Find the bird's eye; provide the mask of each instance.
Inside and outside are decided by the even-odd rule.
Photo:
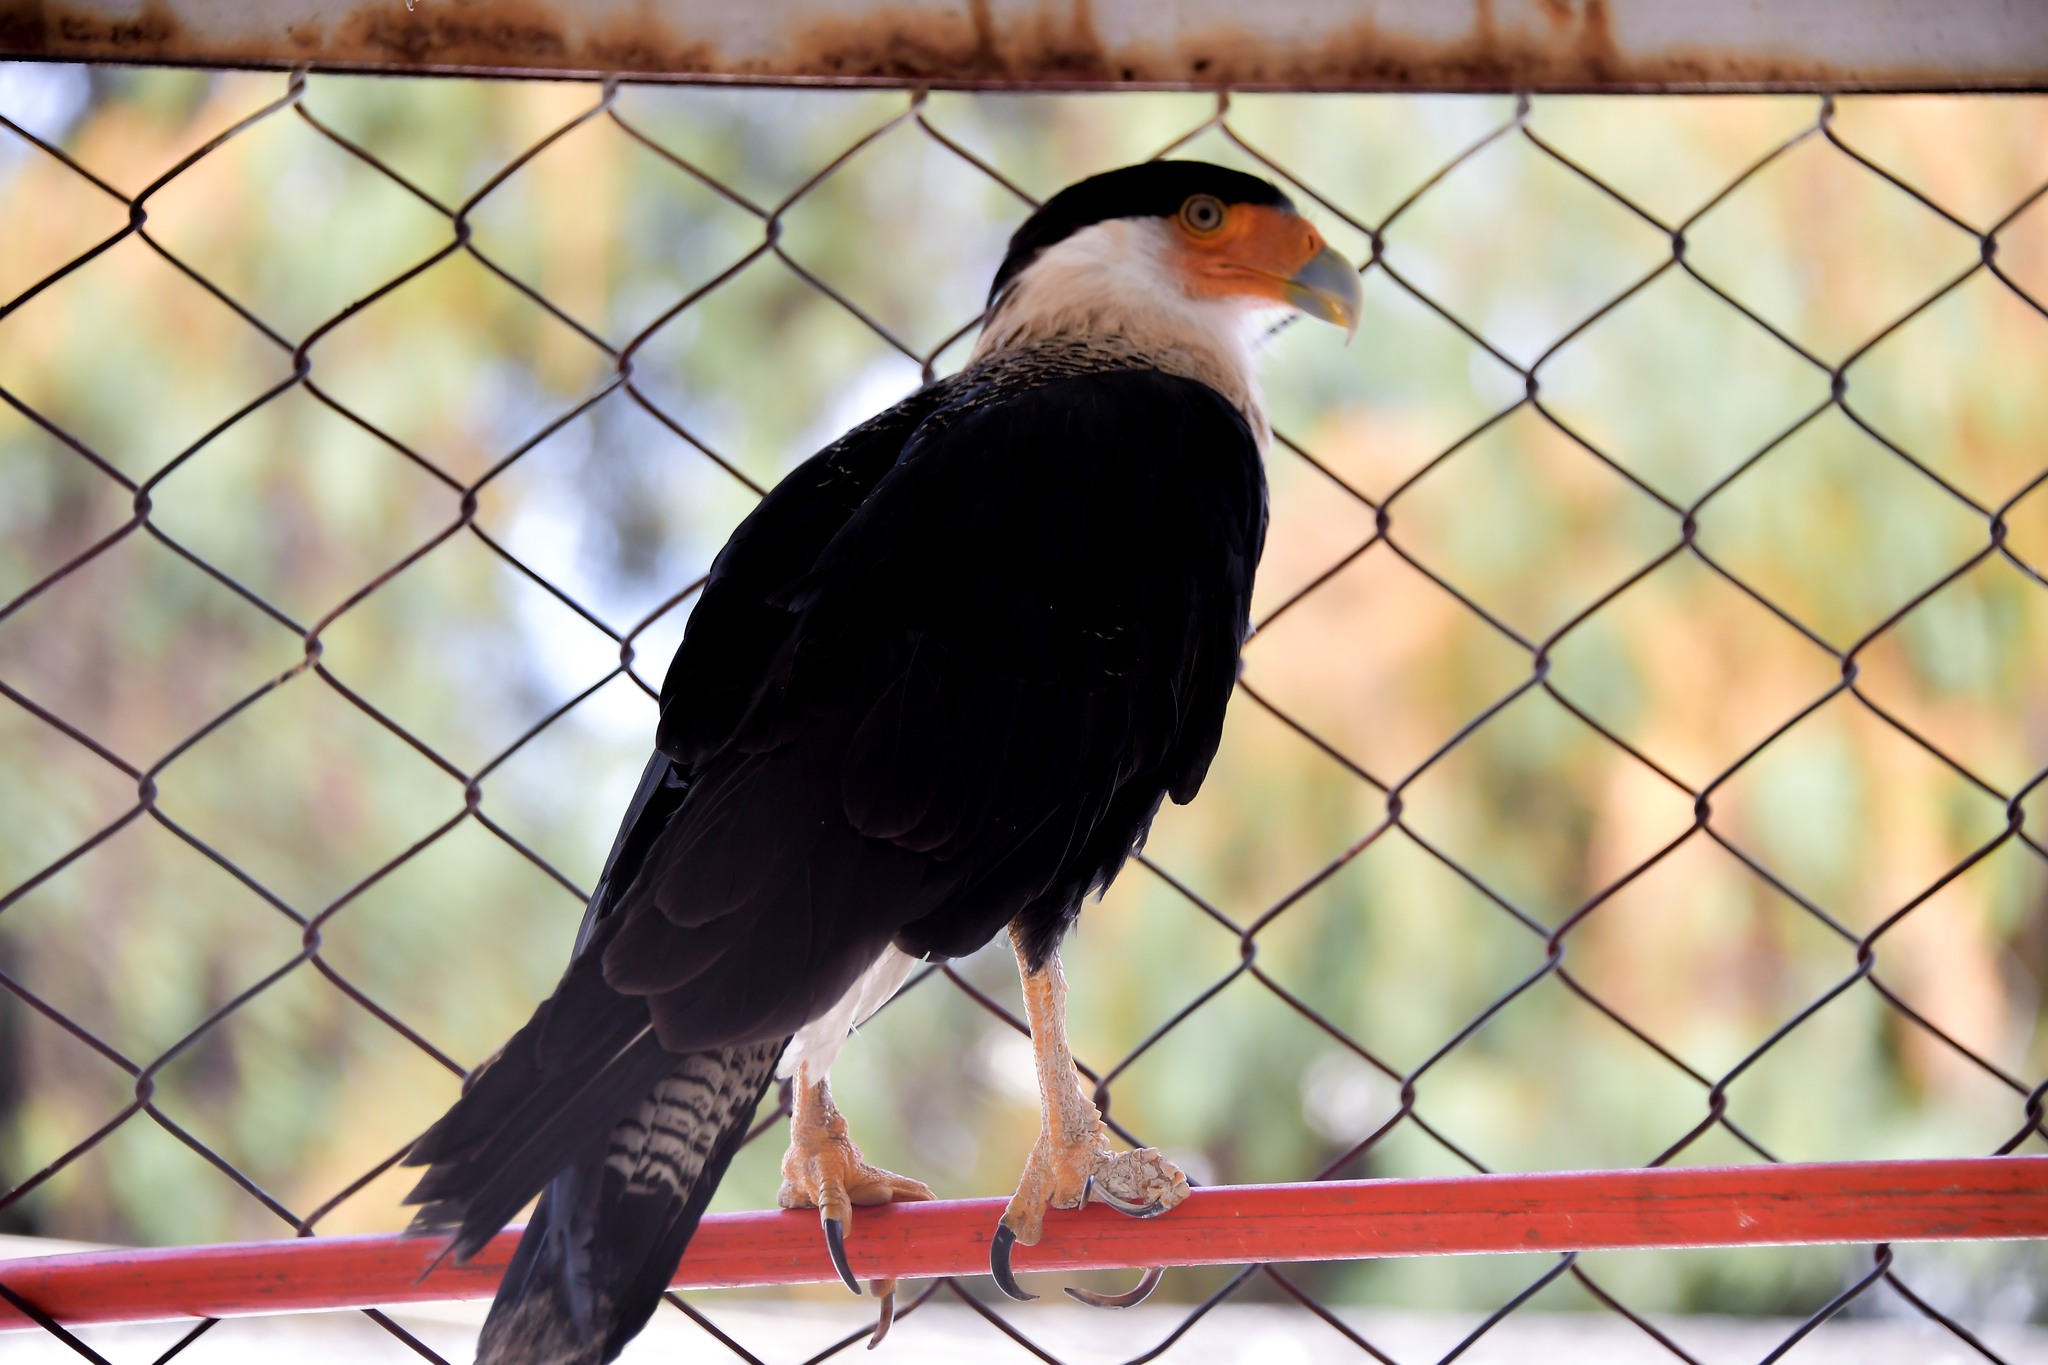
[[[1206,234],[1214,232],[1223,226],[1226,210],[1220,201],[1211,196],[1199,194],[1191,197],[1183,204],[1180,213],[1181,221],[1189,230],[1199,234]]]

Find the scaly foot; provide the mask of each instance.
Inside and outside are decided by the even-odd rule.
[[[777,1200],[783,1209],[818,1208],[831,1258],[843,1281],[856,1295],[862,1291],[845,1254],[844,1235],[853,1207],[930,1200],[936,1197],[928,1185],[869,1165],[849,1136],[847,1121],[835,1107],[826,1081],[811,1083],[801,1067],[796,1080],[796,1105],[791,1124],[791,1144],[782,1162],[783,1181]],[[894,1281],[876,1282],[876,1296],[893,1301]]]
[[[1024,932],[1013,923],[1010,936],[1017,955],[1041,1101],[1042,1127],[1019,1185],[1000,1220],[990,1247],[991,1274],[1004,1294],[1024,1302],[1036,1297],[1018,1287],[1010,1263],[1013,1246],[1039,1242],[1047,1207],[1077,1208],[1092,1199],[1135,1217],[1152,1217],[1171,1209],[1186,1197],[1190,1189],[1183,1173],[1154,1149],[1112,1152],[1098,1109],[1082,1088],[1065,1035],[1066,983],[1056,950],[1034,965]],[[1073,1298],[1102,1307],[1127,1307],[1141,1301],[1158,1282],[1159,1272],[1150,1269],[1135,1290],[1114,1297],[1069,1289]]]
[[[998,1225],[991,1249],[991,1269],[999,1287],[1011,1297],[1024,1301],[1036,1297],[1020,1290],[1009,1267],[1010,1251],[1013,1244],[1034,1245],[1041,1239],[1046,1208],[1078,1208],[1092,1199],[1133,1217],[1154,1217],[1184,1200],[1190,1188],[1182,1172],[1153,1148],[1112,1153],[1098,1119],[1094,1133],[1080,1139],[1043,1131],[1035,1144],[1018,1187]]]

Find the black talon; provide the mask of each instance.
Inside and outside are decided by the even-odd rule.
[[[1011,1250],[1017,1240],[1017,1235],[1008,1225],[999,1223],[992,1240],[990,1254],[990,1272],[997,1286],[1005,1295],[1019,1302],[1034,1301],[1039,1296],[1023,1291],[1016,1281],[1010,1265]]]
[[[1084,1186],[1084,1204],[1090,1196],[1115,1210],[1128,1216],[1144,1219],[1158,1216],[1166,1211],[1166,1204],[1156,1199],[1144,1205],[1129,1203],[1109,1194],[1105,1191],[1096,1191],[1092,1175]]]
[[[839,1219],[824,1217],[822,1221],[825,1238],[833,1264],[843,1282],[857,1297],[863,1293],[860,1284],[853,1274],[845,1251],[843,1225]]]
[[[884,1283],[889,1284],[886,1292],[879,1292],[879,1313],[877,1325],[867,1343],[866,1349],[875,1350],[887,1336],[893,1323],[896,1294],[894,1281],[875,1281],[872,1286],[874,1290],[881,1291]]]
[[[1107,1295],[1075,1287],[1066,1287],[1064,1293],[1083,1304],[1098,1308],[1119,1309],[1133,1307],[1143,1302],[1155,1289],[1163,1276],[1163,1267],[1148,1268],[1136,1286],[1120,1294]]]

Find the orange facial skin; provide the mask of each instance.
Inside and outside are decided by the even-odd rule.
[[[1281,305],[1290,305],[1289,284],[1296,275],[1327,248],[1323,238],[1314,226],[1292,211],[1267,205],[1235,204],[1221,207],[1221,225],[1204,232],[1191,224],[1191,211],[1186,206],[1174,220],[1178,238],[1177,265],[1187,281],[1188,293],[1197,297],[1249,296]]]

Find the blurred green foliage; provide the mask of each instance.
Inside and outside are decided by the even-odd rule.
[[[1250,939],[1135,865],[1084,920],[1070,954],[1076,1051],[1114,1076],[1112,1116],[1216,1182],[1374,1175],[1758,1160],[1728,1128],[1700,1129],[1719,1078],[1741,1133],[1786,1160],[1989,1153],[2023,1129],[2023,1093],[2048,1075],[2048,795],[2048,587],[1987,548],[1993,508],[2014,557],[2048,569],[2048,485],[2048,425],[2048,199],[2001,222],[2048,178],[2048,99],[1843,99],[1832,128],[1913,194],[1815,134],[1746,180],[1743,171],[1818,119],[1813,98],[1536,99],[1527,122],[1418,186],[1514,117],[1506,98],[1238,96],[1222,129],[1208,95],[1051,96],[627,87],[616,111],[695,174],[596,116],[499,172],[598,100],[594,86],[313,77],[303,107],[419,191],[353,157],[290,110],[255,124],[148,196],[149,237],[284,340],[282,346],[133,235],[0,318],[0,388],[148,491],[149,529],[132,528],[133,496],[17,407],[0,408],[0,680],[152,778],[154,812],[137,815],[137,782],[19,705],[0,705],[0,969],[154,1076],[153,1108],[322,1231],[398,1227],[403,1175],[355,1181],[404,1147],[552,984],[652,731],[656,685],[704,567],[761,487],[861,416],[963,360],[986,282],[1027,205],[932,136],[936,130],[1034,195],[1162,148],[1257,169],[1254,148],[1327,200],[1301,199],[1342,251],[1373,264],[1357,344],[1297,326],[1271,344],[1268,405],[1290,447],[1273,452],[1274,520],[1246,681],[1328,750],[1243,695],[1202,798],[1160,818],[1149,856]],[[0,1007],[0,1156],[16,1230],[159,1244],[285,1233],[288,1225],[145,1115],[46,1178],[38,1174],[131,1103],[133,1081],[18,997]],[[1037,1122],[1023,1040],[938,976],[896,1001],[845,1055],[838,1087],[871,1156],[959,1197],[1008,1187]],[[283,88],[277,76],[6,67],[0,106],[129,195]],[[1646,1310],[1797,1311],[1826,1301],[1854,1258],[1823,1251],[1597,1258],[1600,1282]],[[0,136],[0,299],[11,298],[122,227],[127,209],[27,143]],[[1304,1268],[1301,1281],[1337,1296],[1490,1309],[1541,1271],[1515,1259]],[[1854,976],[1859,936],[1910,906],[1874,950],[1884,990],[2011,1078],[1962,1056]],[[776,1138],[743,1153],[719,1205],[761,1206],[775,1184]],[[1967,1286],[2039,1273],[2022,1250],[1957,1251]],[[1015,999],[1007,956],[986,952],[959,970],[998,999]],[[1996,238],[2008,285],[1979,267],[1979,242],[1914,195]],[[1552,930],[1594,904],[1560,941],[1564,974],[1541,975]],[[462,253],[442,212],[479,193]],[[896,121],[819,184],[810,178],[865,132]],[[288,380],[306,338],[310,383],[243,409]],[[427,260],[425,270],[332,326],[344,308]],[[1760,1043],[1846,981],[1850,983],[1745,1067]],[[1281,990],[1357,1041],[1356,1051],[1285,1003]],[[598,339],[630,351],[632,398]],[[1220,1278],[1189,1271],[1168,1292],[1203,1293]]]

